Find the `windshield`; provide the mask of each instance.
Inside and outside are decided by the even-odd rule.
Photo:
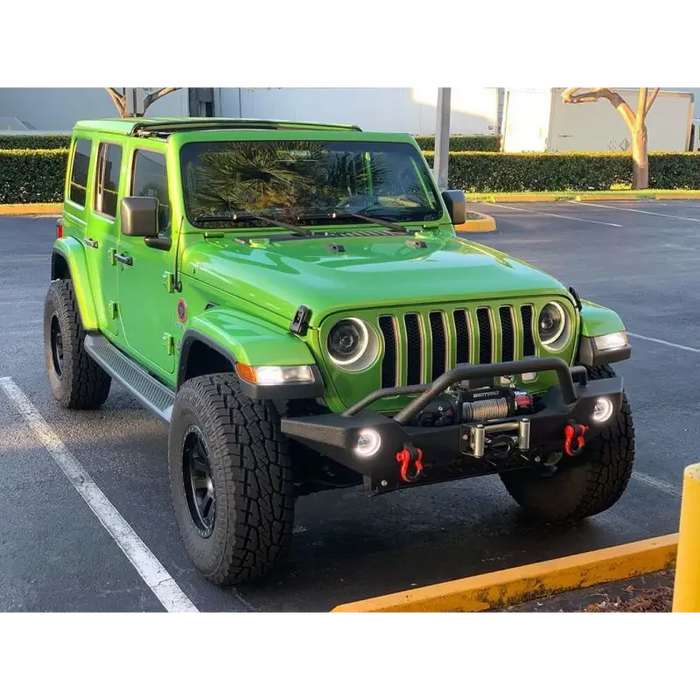
[[[199,227],[245,226],[271,226],[269,222],[243,217],[233,221],[235,214],[253,213],[288,222],[329,223],[339,219],[361,223],[356,213],[388,221],[428,221],[441,219],[442,208],[421,155],[411,144],[392,143],[302,141],[233,142],[189,143],[182,147],[180,156],[186,213],[189,220]]]

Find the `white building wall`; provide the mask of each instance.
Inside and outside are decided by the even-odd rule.
[[[437,88],[241,88],[240,93],[242,116],[266,119],[278,119],[317,122],[353,123],[368,131],[396,131],[419,135],[435,135],[437,112]],[[493,135],[497,133],[498,113],[498,88],[452,88],[451,134]],[[239,116],[233,96],[224,98],[223,94],[240,90],[223,88],[222,93],[222,116]]]
[[[76,122],[84,119],[113,118],[118,116],[115,105],[104,88],[0,88],[0,116],[17,118],[28,123],[37,130],[46,131],[70,131]],[[186,89],[174,92],[155,102],[148,111],[148,116],[173,116],[186,115],[188,110],[188,94]]]

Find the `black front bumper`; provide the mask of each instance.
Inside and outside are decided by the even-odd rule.
[[[365,484],[373,491],[384,491],[408,485],[461,478],[531,466],[550,454],[564,451],[566,425],[586,425],[585,439],[592,438],[609,423],[597,424],[591,419],[595,404],[602,397],[610,398],[614,407],[612,421],[622,405],[623,383],[620,377],[589,380],[584,367],[570,368],[562,359],[532,357],[517,361],[482,365],[461,365],[443,374],[431,384],[386,389],[374,392],[344,413],[282,419],[282,432],[365,477]],[[497,377],[554,370],[559,383],[537,398],[537,411],[526,416],[515,416],[436,427],[415,427],[407,424],[425,407],[448,388],[462,381],[478,379],[492,380]],[[423,469],[418,478],[410,484],[401,477],[397,454],[408,448],[414,457],[421,450]],[[375,400],[396,395],[417,395],[408,405],[392,418],[368,408]],[[507,459],[493,460],[483,453],[483,441],[509,434],[517,449],[509,453]],[[376,431],[381,436],[381,447],[372,457],[363,457],[355,450],[361,431],[368,429]]]

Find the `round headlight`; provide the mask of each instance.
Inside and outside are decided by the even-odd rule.
[[[549,302],[541,310],[538,321],[538,331],[541,342],[545,345],[549,346],[554,344],[561,337],[565,330],[567,323],[566,314],[562,306],[556,302]]]
[[[378,354],[378,343],[376,335],[369,325],[360,319],[350,318],[339,321],[331,328],[327,340],[327,348],[330,357],[335,364],[346,369],[355,370],[364,369],[374,361]]]

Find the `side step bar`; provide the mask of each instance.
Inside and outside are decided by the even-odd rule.
[[[148,408],[160,418],[166,422],[170,423],[175,396],[174,392],[165,386],[149,374],[114,346],[103,336],[95,334],[90,334],[85,337],[84,345],[86,352],[109,374],[129,391]]]

